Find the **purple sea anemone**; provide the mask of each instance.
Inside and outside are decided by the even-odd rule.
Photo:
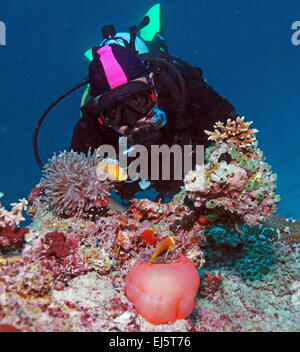
[[[79,154],[73,151],[68,152],[64,151],[57,156],[53,156],[44,167],[44,178],[42,178],[40,185],[44,189],[46,200],[50,202],[56,212],[61,215],[79,218],[90,212],[91,208],[96,208],[108,206],[109,196],[109,181],[100,181],[97,177],[96,172],[96,168],[98,161],[96,155],[89,152],[87,156],[82,153]]]

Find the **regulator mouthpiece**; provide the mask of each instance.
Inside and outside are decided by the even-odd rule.
[[[165,126],[167,120],[165,112],[156,107],[154,110],[154,118],[152,123],[155,128],[155,129],[159,129]]]

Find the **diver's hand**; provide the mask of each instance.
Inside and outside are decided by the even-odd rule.
[[[147,145],[156,144],[160,144],[158,143],[161,137],[161,132],[152,127],[148,127],[150,128],[144,128],[137,131],[132,134],[131,135],[128,139],[128,141],[131,146],[135,144],[139,144],[147,146]]]

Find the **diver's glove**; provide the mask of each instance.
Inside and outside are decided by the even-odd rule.
[[[153,112],[153,120],[150,125],[135,132],[130,135],[128,142],[130,145],[137,144],[141,144],[146,146],[149,145],[158,144],[158,143],[162,136],[160,131],[159,131],[164,125],[165,127],[166,121],[167,121],[165,112],[161,110],[156,107]]]

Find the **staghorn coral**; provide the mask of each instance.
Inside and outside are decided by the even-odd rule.
[[[226,138],[227,134],[221,135],[225,138],[220,141],[219,139],[207,149],[205,157],[206,161],[205,165],[196,165],[195,170],[191,170],[185,177],[185,190],[189,198],[193,203],[195,207],[203,207],[212,212],[218,212],[223,211],[227,217],[232,217],[235,222],[245,222],[251,226],[259,224],[276,211],[277,203],[281,197],[275,193],[277,175],[272,173],[270,165],[266,163],[262,152],[257,146],[258,144],[254,137],[245,137],[254,134],[253,130],[249,130],[249,135],[245,129],[251,124],[245,122],[242,129],[244,134],[243,141],[247,141],[247,143],[241,142],[237,139],[233,138],[231,134],[228,135],[228,141]],[[219,133],[216,129],[215,136]]]
[[[58,214],[63,216],[80,218],[86,215],[94,209],[108,206],[109,196],[109,189],[110,183],[106,180],[98,180],[96,173],[96,168],[99,161],[97,158],[96,153],[92,154],[89,152],[87,157],[82,153],[79,154],[73,151],[69,152],[65,151],[56,156],[55,154],[44,168],[44,176],[40,183],[40,187],[44,189],[45,197],[46,201],[50,203]]]
[[[231,119],[228,119],[226,125],[218,120],[214,126],[215,130],[213,132],[205,130],[205,133],[209,136],[208,139],[216,142],[221,143],[224,141],[235,144],[239,152],[247,154],[247,150],[250,145],[252,145],[255,140],[254,134],[259,131],[255,129],[248,129],[253,122],[253,121],[249,122],[245,122],[243,117],[237,117],[236,121],[231,121]]]

